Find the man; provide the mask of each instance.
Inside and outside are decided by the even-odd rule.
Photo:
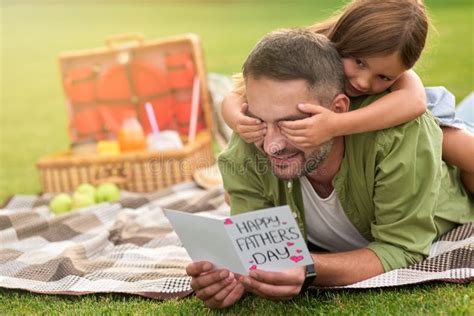
[[[441,132],[432,116],[428,113],[411,122],[386,130],[335,138],[316,148],[305,150],[294,146],[279,129],[279,122],[304,118],[307,114],[298,110],[298,104],[320,104],[335,112],[349,111],[349,99],[343,94],[344,76],[340,58],[328,40],[323,37],[304,30],[285,30],[269,34],[259,42],[247,59],[243,67],[248,103],[248,114],[267,123],[267,132],[262,144],[248,145],[235,134],[226,150],[219,158],[219,166],[223,175],[225,189],[230,195],[232,214],[288,204],[309,242],[332,253],[312,253],[317,275],[313,285],[347,285],[398,268],[418,262],[428,255],[433,241],[456,225],[474,220],[474,201],[464,190],[453,169],[444,164],[441,159]],[[212,308],[222,308],[234,304],[246,291],[271,299],[289,299],[301,291],[306,278],[305,267],[279,272],[251,271],[248,276],[237,276],[225,269],[214,270],[210,262],[197,262],[189,265],[186,272],[193,277],[191,285],[199,298]],[[377,95],[355,101],[353,106],[363,106],[374,101]]]

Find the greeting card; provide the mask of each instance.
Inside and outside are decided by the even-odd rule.
[[[193,214],[170,210],[165,210],[165,213],[193,261],[210,261],[218,268],[226,268],[234,272],[246,275],[250,270],[280,271],[313,263],[311,256],[301,233],[289,207],[281,206],[246,213],[225,218],[210,218],[197,214]]]

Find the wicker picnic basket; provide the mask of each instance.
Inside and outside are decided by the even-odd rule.
[[[107,40],[107,47],[85,51],[61,54],[59,60],[63,84],[69,115],[69,136],[73,142],[92,138],[97,141],[106,139],[121,116],[121,112],[134,110],[146,133],[151,129],[143,107],[144,102],[151,103],[157,114],[156,118],[161,128],[178,130],[185,146],[181,149],[154,151],[145,150],[109,155],[89,154],[75,155],[70,149],[41,158],[37,163],[43,192],[73,192],[77,186],[85,182],[96,184],[111,182],[118,184],[122,189],[139,192],[147,192],[156,191],[177,183],[191,180],[195,170],[210,166],[215,162],[212,147],[212,115],[203,56],[198,36],[191,34],[154,41],[145,41],[140,34],[124,34]],[[192,140],[187,138],[189,118],[189,106],[195,77],[199,79],[199,110],[196,137]]]

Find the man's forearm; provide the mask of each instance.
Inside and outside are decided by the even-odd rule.
[[[349,252],[317,254],[312,254],[316,266],[317,276],[315,280],[315,285],[324,286],[339,286],[351,284],[380,274],[384,272],[383,266],[375,253],[368,249],[359,249]]]

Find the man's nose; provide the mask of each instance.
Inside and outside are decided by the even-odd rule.
[[[279,128],[275,125],[277,124],[268,124],[267,126],[267,130],[266,134],[264,138],[264,143],[263,145],[265,153],[269,155],[273,155],[278,152],[284,149],[286,145],[286,141],[284,136],[281,134]]]

